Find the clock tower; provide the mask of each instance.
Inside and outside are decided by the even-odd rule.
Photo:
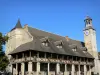
[[[92,24],[92,20],[88,15],[84,21],[85,23],[85,29],[83,30],[84,34],[84,38],[85,46],[86,47],[88,52],[95,58],[94,60],[95,66],[93,70],[93,71],[95,74],[99,73],[99,69],[98,64],[99,66],[98,62],[99,64],[98,55],[97,47],[96,38],[96,31],[93,26]]]
[[[85,29],[83,30],[84,32],[84,37],[85,45],[87,48],[89,53],[95,57],[98,58],[97,53],[97,49],[96,36],[96,31],[93,27],[92,22],[92,20],[88,15],[84,21],[85,23]]]

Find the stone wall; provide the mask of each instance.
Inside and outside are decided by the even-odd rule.
[[[16,29],[8,33],[7,35],[9,38],[8,42],[6,44],[6,55],[7,55],[12,51],[22,44],[29,42],[33,40],[33,38],[27,30],[22,28],[17,28],[19,29]]]

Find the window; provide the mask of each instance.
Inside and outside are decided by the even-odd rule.
[[[73,52],[77,51],[77,45],[75,44],[73,44],[71,45],[68,46],[73,50],[71,51],[75,51]]]
[[[88,52],[84,50],[83,52],[85,53]]]
[[[59,48],[62,48],[62,45],[58,45],[55,47]]]
[[[82,49],[83,53],[86,53],[87,52],[87,48],[85,47],[80,48]]]
[[[57,48],[62,48],[63,47],[63,43],[61,39],[60,41],[56,41],[55,44]]]
[[[90,25],[90,20],[89,23]]]
[[[71,49],[74,51],[76,51],[76,48]]]
[[[43,47],[44,46],[48,46],[48,42],[44,41],[46,42],[42,42]]]
[[[40,40],[43,46],[49,46],[49,41],[48,37],[44,37],[46,38],[41,38]]]

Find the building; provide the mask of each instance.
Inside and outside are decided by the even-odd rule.
[[[21,25],[20,21],[19,19],[15,27],[7,34],[9,37],[9,39],[7,43],[6,44],[6,55],[9,57],[10,63],[9,69],[10,68],[13,75],[87,75],[100,74],[100,57],[98,54],[97,49],[96,36],[96,32],[92,24],[92,20],[88,15],[84,21],[85,23],[85,27],[83,31],[84,33],[84,42],[72,39],[67,36],[65,37],[61,36],[51,33],[40,30],[30,27],[27,25],[26,24],[23,28]]]

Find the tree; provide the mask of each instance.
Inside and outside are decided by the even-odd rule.
[[[7,66],[9,62],[9,61],[6,55],[5,56],[5,52],[3,50],[3,45],[5,45],[5,44],[8,39],[8,37],[7,36],[3,36],[1,32],[0,33],[0,71],[4,71]]]
[[[100,52],[97,53],[100,55]]]

